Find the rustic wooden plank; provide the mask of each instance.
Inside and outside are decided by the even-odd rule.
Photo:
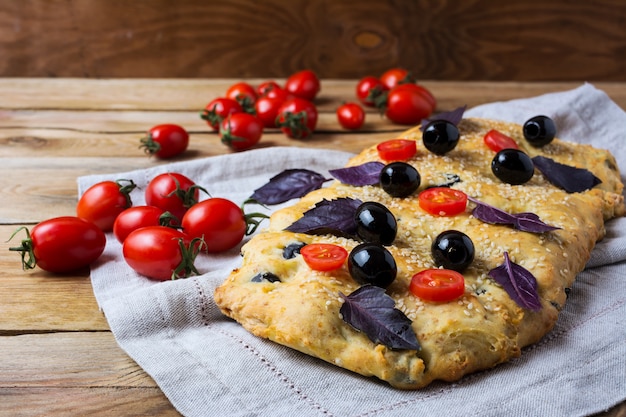
[[[87,110],[130,111],[134,110],[149,111],[188,111],[194,113],[193,118],[213,98],[223,95],[229,86],[240,79],[100,79],[66,78],[55,79],[39,78],[0,78],[0,91],[11,100],[0,102],[0,109],[9,110]],[[419,81],[433,92],[438,101],[440,110],[448,110],[459,105],[461,100],[470,107],[490,102],[531,97],[550,92],[563,91],[580,86],[583,81],[565,82],[537,82],[531,83],[509,82],[455,82],[424,79]],[[323,79],[321,92],[316,102],[321,111],[332,111],[344,100],[355,100],[356,80],[341,80]],[[626,108],[626,84],[613,82],[593,82],[595,86],[606,91],[621,107]],[[244,79],[255,85],[266,79],[260,78]],[[8,115],[0,110],[0,122],[5,120]],[[121,114],[118,123],[126,119]],[[279,83],[285,80],[276,79]]]
[[[0,336],[0,415],[22,416],[47,415],[156,415],[175,416],[179,415],[156,385],[153,379],[119,348],[110,332],[72,332],[10,336]]]
[[[150,416],[177,417],[182,416],[172,406],[163,393],[157,388],[99,388],[95,387],[83,388],[58,388],[54,387],[46,388],[28,387],[24,388],[0,387],[0,415],[16,417],[49,416],[87,416],[114,417],[125,416],[129,417],[138,416]]]
[[[585,2],[530,0],[511,2],[492,0],[396,2],[319,0],[315,2],[271,0],[264,1],[244,0],[217,3],[194,0],[174,3],[164,0],[131,2],[120,0],[97,2],[82,0],[11,0],[0,3],[0,46],[4,58],[0,63],[0,76],[86,77],[284,77],[297,69],[312,68],[324,78],[357,78],[368,72],[378,74],[390,67],[399,65],[411,68],[420,78],[458,80],[626,80],[626,58],[623,53],[626,33],[623,29],[626,4],[619,0]]]
[[[11,336],[0,336],[0,358],[0,387],[120,387],[156,387],[155,383],[117,344],[111,332],[61,332],[42,334],[30,334]]]

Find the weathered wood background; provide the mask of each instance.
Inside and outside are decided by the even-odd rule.
[[[393,66],[409,67],[420,79],[439,80],[590,81],[626,81],[626,0],[528,0],[518,1],[482,0],[156,0],[1,0],[0,5],[0,76],[19,77],[78,77],[99,78],[116,77],[243,78],[248,77],[281,78],[298,69],[311,68],[324,78],[356,78],[369,74],[376,75]]]

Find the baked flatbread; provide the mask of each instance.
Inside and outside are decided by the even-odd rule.
[[[422,183],[416,193],[404,198],[392,197],[378,185],[354,186],[336,181],[301,198],[291,206],[273,213],[268,228],[255,236],[242,248],[243,262],[215,292],[215,300],[224,314],[234,319],[250,332],[365,376],[374,376],[400,389],[418,389],[435,380],[454,381],[469,373],[489,368],[519,356],[522,348],[538,341],[552,329],[576,275],[583,270],[594,246],[605,234],[605,221],[624,214],[623,187],[615,159],[609,152],[556,139],[542,148],[531,147],[524,138],[521,125],[482,119],[462,119],[458,125],[461,137],[457,146],[445,155],[436,155],[424,148],[419,126],[407,131],[401,137],[417,141],[417,154],[407,162],[418,168]],[[382,203],[397,218],[398,232],[392,245],[387,246],[397,265],[397,276],[385,292],[409,321],[419,345],[419,349],[400,349],[386,346],[346,321],[340,311],[346,297],[361,287],[352,277],[346,265],[332,272],[318,272],[311,269],[297,253],[286,257],[284,249],[295,243],[327,242],[339,245],[350,251],[361,242],[354,238],[329,234],[296,233],[285,230],[318,203],[346,197]],[[542,155],[562,164],[586,169],[601,181],[591,189],[580,192],[568,192],[554,185],[537,169],[530,181],[521,185],[510,185],[496,178],[490,167],[495,152],[486,147],[482,137],[493,128],[511,137],[531,157]],[[424,269],[437,268],[431,252],[432,241],[438,234],[448,230],[461,231],[471,238],[475,249],[474,261],[464,270],[465,293],[451,302],[427,302],[408,291],[412,276]],[[511,261],[529,271],[536,280],[540,308],[523,307],[488,273],[504,264],[505,252]],[[430,215],[419,207],[417,197],[421,190],[448,182],[451,174],[457,175],[459,180],[448,186],[465,192],[472,199],[463,213],[453,216]],[[544,223],[558,229],[538,233],[521,230],[508,224],[494,224],[481,220],[472,214],[479,201],[508,213],[533,213]],[[348,167],[381,160],[374,145],[351,159]]]

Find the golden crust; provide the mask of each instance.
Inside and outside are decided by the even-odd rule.
[[[556,139],[541,149],[531,148],[524,140],[519,125],[480,119],[464,119],[459,125],[462,136],[458,146],[443,157],[432,154],[421,146],[421,134],[416,126],[401,136],[418,141],[418,154],[408,162],[417,167],[422,179],[420,189],[445,182],[445,173],[456,173],[462,180],[453,186],[482,201],[512,213],[533,212],[545,222],[562,229],[541,234],[518,231],[507,226],[486,224],[471,216],[471,203],[465,213],[452,217],[431,216],[420,209],[415,195],[404,199],[392,198],[377,186],[355,187],[335,182],[331,186],[312,192],[291,206],[273,213],[267,229],[251,239],[243,248],[243,264],[228,277],[215,293],[216,302],[224,314],[235,319],[250,332],[366,376],[375,376],[398,388],[417,389],[435,380],[454,381],[469,373],[489,368],[518,356],[524,346],[537,342],[553,327],[566,300],[566,290],[584,267],[596,242],[605,235],[604,221],[624,214],[623,187],[615,160],[609,152]],[[358,242],[345,238],[296,234],[284,230],[320,200],[348,197],[381,202],[393,212],[398,221],[398,235],[390,249],[398,265],[398,276],[386,291],[410,320],[422,348],[418,351],[394,350],[373,342],[344,322],[339,315],[340,293],[349,294],[357,288],[346,267],[326,273],[312,271],[299,256],[284,260],[282,250],[291,243],[332,242],[351,250]],[[603,182],[591,191],[569,194],[551,185],[539,172],[525,185],[512,186],[495,179],[489,167],[494,153],[485,147],[482,138],[489,129],[497,129],[515,139],[521,148],[532,156],[542,154],[562,163],[587,168]],[[476,249],[475,261],[464,273],[467,288],[461,299],[447,303],[429,303],[416,298],[407,290],[411,277],[420,270],[435,267],[430,252],[431,242],[439,233],[451,229],[462,231],[472,239]],[[504,251],[508,252],[512,260],[532,272],[537,280],[542,307],[537,313],[519,307],[500,286],[487,276],[487,272],[502,263]],[[351,159],[348,166],[380,159],[374,146]],[[252,276],[268,271],[280,277],[281,282],[251,282]]]

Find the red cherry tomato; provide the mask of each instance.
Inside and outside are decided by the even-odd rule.
[[[163,281],[173,279],[187,277],[197,272],[193,263],[197,254],[197,244],[191,241],[185,233],[169,227],[161,226],[147,226],[131,232],[124,241],[122,250],[124,258],[128,265],[138,273],[151,279]]]
[[[204,200],[191,207],[182,219],[182,227],[185,233],[193,238],[203,238],[206,250],[210,253],[221,252],[231,249],[238,245],[242,240],[246,233],[247,227],[247,222],[242,209],[230,200],[215,197]]]
[[[390,90],[400,84],[407,83],[414,83],[415,81],[414,77],[410,73],[409,71],[403,68],[391,68],[383,73],[379,78],[382,83]]]
[[[228,98],[216,98],[207,104],[207,106],[201,114],[201,118],[207,122],[207,123],[213,130],[218,131],[221,121],[226,118],[231,114],[243,112],[243,108],[236,100]]]
[[[322,243],[314,243],[306,245],[300,249],[300,253],[307,264],[311,269],[318,271],[331,271],[340,268],[344,263],[348,256],[348,253],[346,249],[338,245]]]
[[[281,106],[278,113],[277,124],[286,135],[291,138],[301,139],[306,138],[312,135],[316,126],[318,117],[318,112],[316,106],[310,101],[301,98],[295,97],[284,102]]]
[[[132,201],[130,197],[130,193],[137,185],[131,180],[118,180],[117,182],[113,181],[103,181],[93,185],[85,191],[79,200],[76,209],[77,217],[90,222],[97,226],[102,230],[106,232],[112,230],[115,220],[119,214],[132,205]],[[129,182],[123,186],[122,182]]]
[[[100,257],[104,250],[106,243],[106,237],[103,231],[94,224],[76,217],[64,216],[45,220],[33,227],[30,232],[25,228],[18,229],[11,238],[22,229],[26,230],[27,238],[22,241],[22,246],[8,249],[22,253],[22,264],[24,269],[32,269],[37,266],[46,271],[57,273],[65,273],[77,270],[89,265]]]
[[[221,141],[235,151],[240,151],[249,149],[258,143],[262,136],[263,132],[263,124],[257,117],[247,113],[236,113],[223,120],[220,127],[220,135]]]
[[[179,125],[171,124],[163,124],[152,127],[148,132],[148,135],[140,140],[140,147],[145,149],[145,152],[163,159],[171,158],[182,153],[187,149],[189,142],[189,136],[187,131]]]
[[[484,138],[484,142],[491,150],[495,152],[499,152],[500,150],[512,148],[513,149],[519,149],[519,147],[515,140],[508,136],[494,129],[493,129],[485,134]]]
[[[417,152],[417,144],[415,140],[401,139],[393,139],[377,144],[377,150],[380,158],[388,162],[395,161],[405,161],[413,157]]]
[[[311,70],[304,70],[297,72],[288,77],[285,83],[285,90],[295,96],[306,100],[313,101],[320,90],[321,85],[316,73]]]
[[[226,92],[225,97],[238,101],[244,108],[247,106],[253,106],[255,102],[258,97],[256,89],[248,83],[244,82],[237,82],[229,87]]]
[[[123,242],[128,235],[133,231],[141,227],[161,225],[169,225],[169,223],[172,219],[164,214],[167,213],[162,209],[155,206],[134,206],[123,211],[117,218],[113,226],[113,234],[119,242]]]
[[[462,191],[445,187],[432,187],[421,192],[418,197],[419,205],[423,210],[433,215],[440,216],[453,216],[461,213],[465,211],[467,204],[468,196]]]
[[[412,294],[424,300],[434,302],[446,302],[455,300],[462,296],[465,291],[465,283],[463,275],[456,271],[444,269],[427,269],[416,274],[412,277],[409,288]]]
[[[265,128],[277,128],[276,122],[279,110],[284,101],[284,99],[278,97],[262,96],[257,101],[255,104],[256,116],[262,123]]]
[[[268,80],[261,83],[257,86],[256,91],[258,97],[260,97],[264,96],[270,92],[276,90],[282,89],[282,87],[276,82],[272,80]]]
[[[426,100],[430,106],[430,114],[434,111],[436,107],[436,100],[433,94],[429,90],[422,86],[417,84],[411,83],[402,83],[393,88],[396,90],[401,89],[405,89],[412,90],[416,92],[422,96]]]
[[[379,78],[372,76],[367,76],[360,79],[356,87],[356,95],[360,102],[365,105],[371,107],[375,106],[375,99],[389,89],[381,82]]]
[[[147,205],[155,206],[169,212],[180,221],[188,208],[196,204],[199,198],[199,192],[202,188],[195,184],[194,181],[182,174],[178,173],[169,172],[158,175],[151,180],[146,187],[145,192],[145,200]]]
[[[362,107],[355,103],[345,103],[338,107],[336,111],[336,114],[339,122],[343,128],[353,130],[360,129],[364,123],[365,117],[365,113]]]
[[[429,101],[419,92],[412,88],[407,88],[401,85],[392,89],[388,92],[386,105],[385,116],[394,123],[399,124],[412,125],[420,123],[424,119],[428,117],[432,112],[432,107]]]

